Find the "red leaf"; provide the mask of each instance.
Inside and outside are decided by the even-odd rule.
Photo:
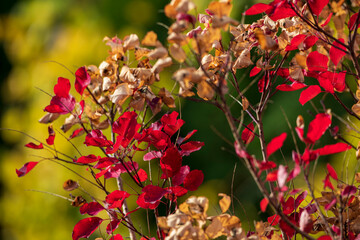
[[[75,131],[71,134],[70,139],[80,136],[85,133],[84,128],[80,128],[75,130],[73,130]]]
[[[328,67],[328,65],[327,67],[328,61],[328,57],[316,51],[312,51],[308,56],[306,60],[306,63],[309,71],[321,71],[319,72],[326,71]]]
[[[288,177],[287,181],[289,181],[293,179],[301,173],[301,169],[299,164],[295,163],[294,169],[290,172]]]
[[[108,209],[109,208],[111,209],[114,208],[122,208],[122,207],[124,200],[130,196],[130,194],[125,191],[116,190],[106,196],[105,200],[109,205]]]
[[[317,37],[312,35],[312,36],[307,37],[304,41],[303,44],[304,50],[306,50],[310,48],[316,43],[318,39]]]
[[[193,170],[185,177],[184,182],[184,186],[187,190],[192,191],[194,191],[198,189],[198,188],[202,183],[204,179],[204,175],[202,171],[200,170]]]
[[[279,225],[280,229],[291,239],[295,233],[295,230],[284,221],[282,220],[280,220]],[[293,218],[295,218],[295,214],[291,214],[293,215],[289,216],[289,220],[295,225],[298,225],[297,221]]]
[[[319,16],[324,7],[328,4],[329,0],[308,0],[308,3],[311,10],[315,15]]]
[[[86,136],[84,144],[86,144],[86,146],[106,147],[113,145],[112,141],[106,139],[106,138],[102,133],[100,130],[96,129],[94,130],[93,130]]]
[[[277,75],[283,78],[288,78],[289,76],[289,69],[287,68],[279,68],[277,72],[276,73]]]
[[[17,172],[18,177],[20,177],[24,176],[35,167],[38,163],[39,162],[28,162],[24,164],[20,169],[16,169],[16,174]]]
[[[348,197],[353,195],[357,192],[357,188],[356,187],[351,185],[347,185],[343,191],[342,190],[341,196],[344,197]]]
[[[342,152],[351,149],[351,146],[344,143],[335,143],[337,144],[327,145],[319,149],[314,150],[315,153],[317,153],[322,156],[323,155],[328,155]]]
[[[258,3],[254,5],[247,10],[245,11],[243,15],[254,15],[262,13],[266,11],[267,10],[271,9],[272,7],[266,4],[262,3]]]
[[[321,91],[320,87],[317,85],[310,85],[309,87],[300,93],[300,96],[299,101],[301,105],[303,105],[318,95]]]
[[[283,211],[283,213],[287,215],[293,212],[295,208],[294,209],[295,205],[295,201],[293,197],[289,197],[285,203],[282,203]]]
[[[75,83],[75,88],[77,92],[81,95],[82,95],[85,88],[90,84],[91,80],[91,78],[87,71],[85,67],[80,67],[75,73],[75,78],[76,76]]]
[[[332,11],[328,16],[323,24],[321,24],[321,27],[325,27],[330,21],[332,16],[333,16],[333,15]]]
[[[193,130],[187,134],[184,138],[179,137],[178,141],[177,139],[177,144],[179,145],[186,141],[197,132],[197,130]]]
[[[353,31],[355,26],[356,18],[357,20],[358,13],[354,13],[356,14],[353,14],[350,18],[348,22],[348,27],[350,31]]]
[[[84,203],[79,209],[81,214],[87,214],[92,216],[96,215],[101,211],[105,209],[102,205],[97,202],[90,202],[88,203]]]
[[[177,118],[179,114],[175,111],[170,114],[166,114],[162,116],[161,121],[162,125],[163,123],[163,128],[164,132],[171,136],[180,129],[180,128],[185,122],[185,121],[181,119],[177,119]]]
[[[143,182],[147,180],[148,178],[148,176],[145,170],[141,169],[139,169],[137,173],[137,174],[139,178],[140,182]],[[135,178],[136,181],[139,181],[137,180],[139,179]]]
[[[119,219],[115,219],[113,220],[107,225],[106,230],[107,234],[111,235],[118,227],[121,221],[117,220]],[[122,236],[120,234],[120,236],[122,240]]]
[[[160,160],[160,165],[163,172],[163,174],[162,178],[166,178],[171,177],[178,172],[182,164],[182,158],[178,150],[174,147],[171,147],[167,149],[165,153]]]
[[[65,78],[59,77],[58,80],[57,84],[54,87],[54,91],[55,95],[61,98],[67,98],[69,96],[69,92],[71,87],[70,82],[69,80]]]
[[[334,64],[336,67],[340,61],[341,60],[343,56],[345,56],[347,51],[345,47],[336,41],[334,41],[329,51],[330,59]],[[340,38],[341,39],[337,39],[342,43],[344,43],[344,39]],[[340,50],[341,49],[343,50]]]
[[[191,153],[200,150],[204,144],[205,143],[198,141],[191,141],[181,145],[180,148],[182,149],[181,151],[181,155],[183,156],[187,156]]]
[[[324,206],[324,209],[327,211],[331,209],[336,203],[337,201],[336,197],[334,198],[333,199],[330,203],[329,203]]]
[[[249,76],[252,77],[257,75],[261,70],[262,69],[256,66],[253,68],[252,69],[250,72]]]
[[[282,134],[272,139],[267,146],[266,150],[268,158],[272,153],[273,153],[282,147],[283,143],[285,140],[287,136],[287,134],[286,133],[282,133]]]
[[[46,107],[45,107],[44,111],[51,113],[67,114],[72,112],[75,107],[76,102],[75,98],[70,95],[69,94],[66,98],[64,97],[55,96],[51,99],[50,103],[51,104]]]
[[[269,4],[272,8],[269,9],[264,12],[269,16],[271,20],[276,21],[284,18],[296,16],[296,13],[294,12],[289,4],[289,2],[285,0],[275,0]]]
[[[156,158],[160,158],[162,157],[162,153],[159,151],[153,151],[146,153],[143,158],[144,161],[149,161]]]
[[[76,162],[78,163],[82,163],[86,164],[95,162],[99,160],[99,157],[96,156],[92,154],[89,155],[80,157],[81,158],[78,158]]]
[[[319,236],[318,240],[332,240],[331,236],[328,235],[324,235],[320,237]]]
[[[87,238],[96,230],[103,220],[104,219],[102,219],[98,217],[89,217],[91,218],[86,218],[79,221],[75,226],[73,230],[72,237],[73,240],[77,240],[81,238]]]
[[[43,144],[41,143],[38,145],[34,144],[36,143],[31,142],[29,143],[28,143],[24,146],[26,147],[34,149],[43,149]]]
[[[303,42],[306,37],[306,35],[304,34],[300,34],[293,37],[293,38],[288,46],[286,46],[285,51],[288,51],[297,50],[300,43],[301,44]]]
[[[115,235],[108,240],[123,240],[123,237],[119,234],[117,234]]]
[[[258,89],[259,93],[262,93],[264,91],[265,83],[265,74],[260,80],[259,78],[258,85]]]
[[[263,171],[266,170],[274,168],[277,166],[275,162],[271,161],[262,161],[258,163],[259,165],[259,170]]]
[[[331,77],[334,76],[331,72],[325,72],[321,74],[320,74],[317,79],[321,87],[324,88],[325,91],[330,93],[333,94],[334,92],[334,88],[331,81]]]
[[[307,135],[306,141],[311,143],[315,143],[325,132],[331,124],[331,119],[329,115],[324,113],[320,113],[316,115],[315,119],[311,122],[310,122],[308,130]]]
[[[260,208],[262,212],[265,212],[268,205],[269,201],[267,198],[263,198],[260,203]]]
[[[132,140],[137,132],[141,126],[137,122],[137,113],[135,112],[126,112],[123,114],[114,122],[113,127],[113,132],[118,134],[120,135],[116,138],[119,138],[120,142],[119,141],[120,145],[126,148],[131,140]]]
[[[181,185],[184,181],[184,180],[186,177],[190,172],[190,167],[186,165],[184,166],[182,166],[178,172],[172,177],[172,185],[175,186]]]
[[[184,188],[180,186],[173,186],[175,187],[171,187],[167,188],[177,197],[180,197],[185,195],[185,194],[189,191]]]
[[[98,169],[105,168],[118,162],[119,160],[113,157],[106,157],[102,158],[98,158],[98,163],[93,167]]]
[[[270,225],[273,226],[277,225],[279,222],[281,217],[278,215],[274,215],[269,217],[268,216],[267,220]]]
[[[143,193],[145,193],[144,196],[144,200],[146,203],[150,203],[153,204],[160,200],[165,194],[171,192],[158,186],[150,185],[146,185],[142,190]]]
[[[324,190],[327,186],[328,187],[333,190],[334,190],[334,188],[331,182],[329,176],[330,176],[328,173],[323,181],[324,183]]]
[[[328,163],[327,164],[327,169],[329,174],[334,180],[338,180],[338,177],[336,172],[334,168]]]
[[[341,72],[334,74],[336,76],[332,79],[332,85],[334,86],[335,90],[339,92],[343,92],[345,90],[346,86],[345,80],[346,74],[346,72],[344,71],[342,72]]]
[[[283,84],[276,86],[276,89],[280,91],[295,91],[299,89],[301,89],[307,86],[306,84],[296,81],[292,82],[289,86],[288,84]]]
[[[145,201],[144,197],[146,193],[142,193],[138,198],[136,202],[138,205],[140,207],[144,209],[153,209],[157,208],[158,204],[159,206],[160,201],[157,201],[154,203],[145,202]]]
[[[244,129],[241,135],[241,138],[244,143],[244,144],[248,144],[252,142],[254,138],[254,125],[252,122],[246,126],[248,127]]]
[[[295,200],[294,209],[296,210],[306,197],[308,193],[307,191],[304,191],[300,194],[299,194]]]
[[[266,181],[272,182],[277,181],[277,174],[278,170],[274,170],[276,171],[269,172],[266,177]]]

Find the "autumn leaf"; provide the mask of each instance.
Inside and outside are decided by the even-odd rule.
[[[282,133],[282,134],[272,139],[267,146],[266,150],[268,158],[272,153],[273,153],[282,147],[283,143],[285,140],[287,136],[287,134],[286,133]]]
[[[86,218],[79,221],[75,226],[73,230],[72,237],[73,240],[77,240],[81,238],[87,238],[96,230],[103,220],[104,219],[102,219],[98,217],[89,217],[91,218]]]
[[[317,85],[312,85],[308,87],[308,88],[301,92],[299,100],[300,104],[303,105],[318,95],[321,91],[320,87]]]
[[[219,204],[222,211],[222,213],[225,213],[229,208],[231,204],[231,199],[228,195],[221,193],[220,193],[217,195],[223,198],[219,201]]]
[[[24,176],[34,168],[38,163],[39,162],[28,162],[24,164],[20,169],[16,169],[16,174],[17,172],[18,177],[22,177]]]
[[[75,88],[77,92],[81,95],[82,95],[85,88],[89,85],[91,81],[91,77],[90,76],[87,72],[86,68],[84,67],[80,67],[75,73]]]

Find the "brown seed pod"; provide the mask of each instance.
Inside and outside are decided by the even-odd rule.
[[[86,204],[86,200],[81,196],[76,196],[74,200],[72,201],[71,205],[75,207],[79,207],[83,205],[85,202]]]
[[[70,180],[65,181],[63,185],[64,190],[68,191],[72,191],[78,188],[79,186],[77,182],[73,180],[69,179]]]

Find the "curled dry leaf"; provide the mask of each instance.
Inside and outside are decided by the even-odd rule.
[[[44,123],[46,124],[51,123],[57,119],[58,117],[59,119],[60,114],[58,113],[48,113],[45,115],[40,119],[39,118],[39,123]]]
[[[128,83],[120,83],[116,88],[113,94],[109,96],[110,100],[114,103],[120,105],[122,105],[125,101],[132,93],[132,92],[129,87]]]
[[[175,101],[173,97],[170,92],[166,89],[165,88],[161,88],[158,94],[159,97],[161,98],[165,105],[171,108],[175,108],[176,107],[175,105]]]
[[[145,36],[141,42],[142,45],[149,46],[156,46],[158,44],[157,39],[157,34],[155,32],[151,31],[149,31]]]
[[[172,59],[169,57],[165,57],[167,58],[163,58],[158,60],[157,61],[154,65],[151,70],[153,74],[154,73],[158,73],[162,71],[163,69],[164,68],[170,66],[172,63]]]
[[[197,86],[197,93],[199,97],[204,99],[205,100],[211,100],[215,95],[215,91],[207,81],[201,81]]]
[[[175,43],[171,45],[169,50],[170,52],[170,53],[174,59],[181,63],[185,61],[187,57],[185,52],[180,45],[179,45]]]
[[[231,204],[231,199],[228,195],[221,193],[220,193],[217,195],[223,198],[219,201],[219,204],[222,211],[222,213],[225,213],[229,208]]]

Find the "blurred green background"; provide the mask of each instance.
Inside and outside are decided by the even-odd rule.
[[[154,30],[165,44],[167,30],[158,23],[170,25],[170,21],[164,16],[162,8],[169,2],[162,0],[96,0],[25,0],[8,2],[0,7],[0,33],[1,127],[18,130],[39,139],[45,139],[47,135],[47,127],[36,122],[44,115],[43,109],[51,99],[37,88],[50,93],[59,76],[74,79],[71,75],[61,64],[74,71],[80,66],[93,64],[98,65],[106,58],[108,49],[102,41],[105,36],[111,37],[116,35],[121,38],[131,33],[137,33],[140,39],[150,30]],[[14,168],[19,168],[26,162],[40,160],[34,154],[46,156],[45,151],[26,150],[23,146],[32,139],[11,131],[1,131],[0,146],[0,225],[2,238],[12,240],[32,239],[43,240],[55,240],[70,239],[73,227],[82,217],[77,208],[71,207],[68,201],[50,195],[26,190],[31,189],[55,193],[65,196],[69,194],[62,189],[63,182],[69,178],[78,179],[75,175],[62,167],[50,162],[39,164],[30,174],[23,178],[17,178]],[[183,135],[193,129],[199,130],[193,139],[205,142],[203,149],[184,160],[193,169],[202,169],[205,175],[205,182],[194,195],[207,195],[211,202],[209,212],[214,213],[218,212],[217,192],[231,193],[232,183],[235,198],[239,199],[234,202],[236,213],[246,225],[267,215],[259,213],[258,205],[261,197],[249,174],[245,172],[243,164],[237,164],[233,182],[233,174],[237,159],[232,152],[233,146],[222,139],[218,133],[231,140],[231,136],[221,112],[208,104],[182,101],[181,108],[182,118],[187,122],[181,131]],[[275,106],[270,105],[264,119],[268,140],[284,131],[290,132],[279,104]],[[301,108],[297,101],[300,92],[288,94],[286,101],[282,100],[283,94],[278,94],[274,100],[279,102],[289,118],[290,123],[294,126],[298,113],[306,115],[307,108]],[[240,21],[245,4],[252,5],[250,1],[235,0],[232,17]],[[57,134],[59,143],[56,147],[72,155],[73,150],[69,144],[60,140],[61,136]],[[210,0],[195,0],[199,12],[203,12]],[[255,87],[248,92],[250,101],[259,97]],[[139,224],[147,232],[143,213],[138,213]],[[257,152],[259,146],[254,144],[251,151]],[[80,181],[90,192],[95,190]],[[59,130],[61,120],[53,125]],[[249,76],[247,70],[237,74]],[[244,86],[250,82],[245,76]],[[161,81],[171,81],[170,77]],[[249,18],[248,23],[255,18]]]

